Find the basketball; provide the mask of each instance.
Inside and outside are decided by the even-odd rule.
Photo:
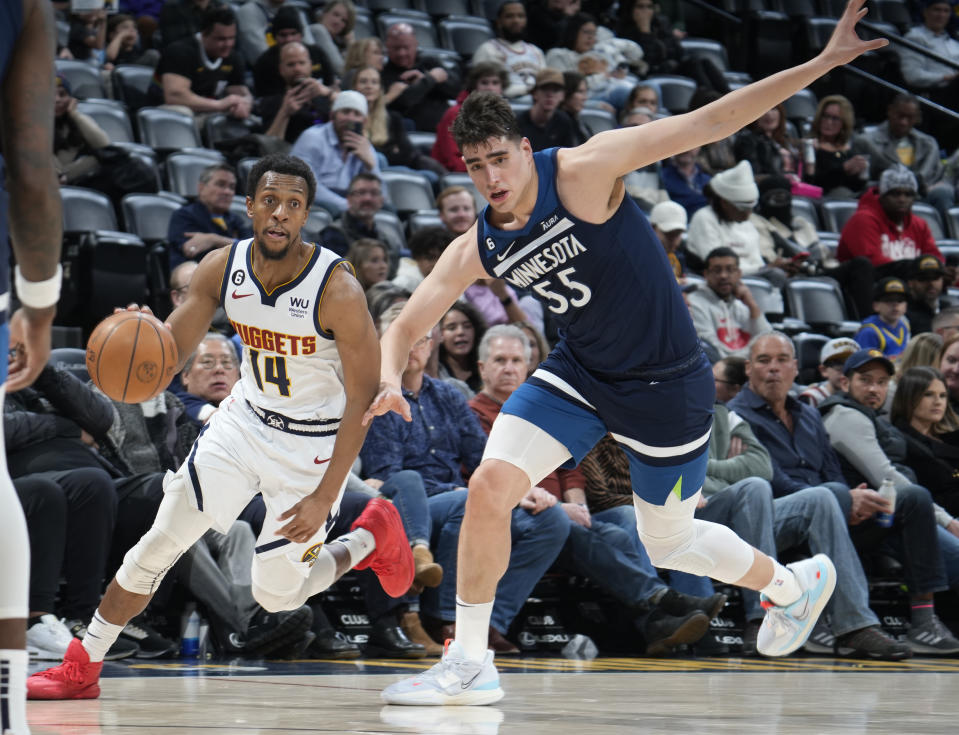
[[[112,314],[100,322],[94,330],[87,344],[86,361],[88,372],[95,385],[112,400],[128,403],[138,403],[159,395],[172,380],[178,359],[178,352],[172,332],[154,316],[138,311],[123,311]]]

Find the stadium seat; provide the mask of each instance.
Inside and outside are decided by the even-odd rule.
[[[246,194],[248,176],[259,159],[255,157],[248,157],[240,160],[237,165],[237,192]]]
[[[822,16],[833,19],[838,19],[842,14],[846,5],[846,0],[817,0],[819,8],[819,12]]]
[[[146,243],[154,243],[166,240],[171,216],[183,205],[170,198],[153,194],[128,194],[123,197],[121,204],[122,213],[126,229],[139,237]]]
[[[923,202],[914,202],[912,206],[912,211],[913,215],[920,217],[927,223],[934,239],[938,241],[947,237],[946,231],[939,213],[934,207]]]
[[[321,231],[332,223],[332,216],[324,209],[320,207],[313,207],[310,211],[308,219],[304,226],[301,229],[301,239],[306,242],[321,243],[320,236]]]
[[[784,303],[781,290],[764,278],[754,277],[743,277],[741,280],[749,289],[763,313],[771,320],[775,321],[782,317],[784,312]]]
[[[778,0],[778,7],[774,8],[791,18],[806,18],[811,17],[817,14],[814,6],[812,0]]]
[[[805,24],[806,36],[806,50],[809,55],[813,55],[817,54],[823,50],[831,35],[835,27],[837,22],[834,18],[826,17],[813,17],[806,20]]]
[[[54,324],[51,328],[51,346],[53,349],[64,348],[83,348],[85,343],[83,336],[83,331],[78,327],[71,327]]]
[[[55,59],[55,65],[56,73],[63,75],[70,87],[71,95],[79,99],[92,98],[103,98],[108,97],[103,87],[98,68],[82,61],[62,59]]]
[[[686,37],[679,42],[685,55],[691,58],[706,58],[710,60],[723,72],[729,70],[729,62],[726,48],[716,40],[705,38]]]
[[[168,190],[185,197],[192,198],[197,195],[197,189],[200,175],[205,168],[216,163],[225,162],[225,157],[213,150],[201,152],[197,151],[173,153],[166,159],[165,166],[168,186]]]
[[[255,131],[256,125],[249,120],[240,120],[221,113],[208,116],[204,122],[203,135],[207,147],[214,148],[219,141],[243,137]]]
[[[478,212],[487,205],[487,201],[476,188],[468,174],[464,172],[454,172],[443,175],[440,179],[440,191],[450,186],[462,186],[468,189],[473,195],[476,206]]]
[[[747,69],[756,77],[766,76],[774,72],[788,68],[793,64],[793,45],[796,32],[795,24],[783,13],[773,11],[763,10],[748,14],[745,33],[748,40],[750,61]]]
[[[481,8],[477,8],[471,0],[413,0],[413,6],[417,9],[427,13],[434,17],[444,17],[450,15],[479,16],[483,18],[483,12]]]
[[[147,105],[148,91],[153,79],[154,72],[153,68],[136,65],[126,65],[122,64],[116,66],[111,73],[111,79],[115,97],[125,103],[130,110],[136,110]]]
[[[432,227],[443,227],[444,225],[437,210],[421,210],[411,214],[407,221],[408,228],[410,237],[420,230]]]
[[[579,118],[582,123],[592,135],[605,131],[614,129],[618,127],[616,118],[614,114],[606,110],[595,108],[586,107],[579,113]]]
[[[140,238],[128,233],[113,232],[107,233],[97,233],[90,255],[90,295],[87,310],[88,326],[92,326],[111,313],[117,307],[123,307],[131,303],[144,304],[150,302],[148,248]]]
[[[101,192],[86,188],[69,186],[61,186],[60,191],[62,199],[63,221],[63,228],[65,232],[90,232],[100,230],[116,231],[118,227],[116,214],[109,198]]]
[[[78,102],[77,108],[79,112],[91,117],[110,139],[111,143],[122,142],[129,143],[135,140],[130,119],[123,103],[105,99],[90,99]]]
[[[354,38],[357,40],[378,36],[375,20],[370,12],[364,8],[356,7],[356,18],[353,31]]]
[[[75,347],[59,347],[51,350],[50,356],[47,364],[55,368],[69,372],[84,383],[90,380],[86,365],[86,349]]]
[[[390,202],[401,213],[407,214],[420,209],[431,209],[434,205],[434,198],[431,185],[425,177],[418,174],[389,170],[383,170],[380,177],[388,189]]]
[[[384,11],[389,11],[403,9],[413,9],[413,0],[364,0],[363,3],[367,9],[373,12]]]
[[[189,115],[171,110],[152,107],[146,107],[137,111],[137,122],[141,142],[159,151],[168,151],[202,147],[202,143],[196,129],[194,119]]]
[[[822,200],[821,207],[824,230],[833,232],[841,233],[843,227],[848,220],[855,212],[858,206],[857,200],[831,199]]]
[[[395,235],[396,241],[400,243],[404,253],[406,250],[406,239],[402,223],[395,213],[385,210],[380,210],[374,215],[375,225],[377,229],[385,232],[388,231]]]
[[[787,119],[791,121],[801,130],[803,122],[811,122],[815,115],[818,104],[817,96],[809,89],[807,88],[799,91],[784,101],[784,105]]]
[[[429,156],[436,139],[436,135],[434,132],[422,131],[410,131],[407,134],[411,142],[424,155]]]
[[[959,239],[959,207],[952,207],[947,212],[947,227],[950,237],[954,239]]]
[[[813,200],[803,197],[793,196],[791,210],[792,215],[802,217],[811,223],[817,231],[822,229],[819,215]]]
[[[667,75],[646,78],[645,82],[654,83],[660,88],[660,106],[668,110],[672,113],[682,113],[688,110],[689,102],[697,87],[696,82],[688,77]]]
[[[834,336],[855,334],[861,325],[858,321],[848,321],[843,297],[837,282],[829,277],[814,277],[810,278],[795,278],[788,280],[784,288],[786,304],[789,315],[807,323],[816,331]]]
[[[239,195],[234,196],[230,206],[230,212],[243,219],[244,221],[248,220],[246,204],[246,197]]]
[[[878,12],[878,17],[881,21],[894,25],[900,34],[904,34],[912,27],[913,23],[909,7],[903,0],[872,0],[871,6]]]
[[[438,22],[440,43],[443,48],[455,51],[465,58],[470,58],[481,44],[495,37],[492,29],[487,22],[481,19],[474,20],[465,20],[446,18]]]
[[[807,385],[821,380],[818,369],[822,347],[830,338],[825,335],[808,332],[803,332],[791,336],[795,347],[799,371],[798,380],[800,384]]]
[[[389,27],[397,23],[404,22],[411,26],[421,48],[434,47],[439,46],[438,37],[433,21],[427,13],[405,12],[385,12],[377,16],[376,22],[380,37],[385,38]]]

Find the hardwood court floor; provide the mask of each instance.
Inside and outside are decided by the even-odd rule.
[[[196,665],[189,662],[106,664],[100,700],[28,703],[28,715],[33,735],[300,735],[306,733],[533,735],[678,735],[706,733],[755,733],[763,735],[893,733],[897,735],[956,733],[959,720],[959,660],[915,659],[900,663],[862,662],[809,657],[778,660],[601,658],[591,661],[531,658],[498,661],[506,697],[495,706],[466,708],[395,707],[382,705],[378,693],[384,685],[424,668],[422,663],[375,660],[344,663],[316,661]]]

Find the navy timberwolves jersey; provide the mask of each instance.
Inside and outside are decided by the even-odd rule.
[[[533,154],[539,180],[539,191],[535,207],[525,228],[514,231],[499,230],[488,223],[489,207],[484,208],[478,221],[478,245],[484,268],[493,276],[504,279],[517,289],[529,289],[559,326],[559,349],[592,373],[619,374],[668,367],[684,361],[699,347],[697,337],[667,256],[645,215],[628,195],[610,219],[600,225],[583,222],[568,212],[559,200],[556,189],[556,148]]]

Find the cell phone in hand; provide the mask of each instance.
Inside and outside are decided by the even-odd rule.
[[[360,122],[353,122],[349,124],[349,129],[353,132],[359,135],[363,135],[363,124]]]
[[[795,263],[800,263],[804,261],[809,258],[810,254],[808,251],[804,251],[797,253],[791,257],[791,261]]]

